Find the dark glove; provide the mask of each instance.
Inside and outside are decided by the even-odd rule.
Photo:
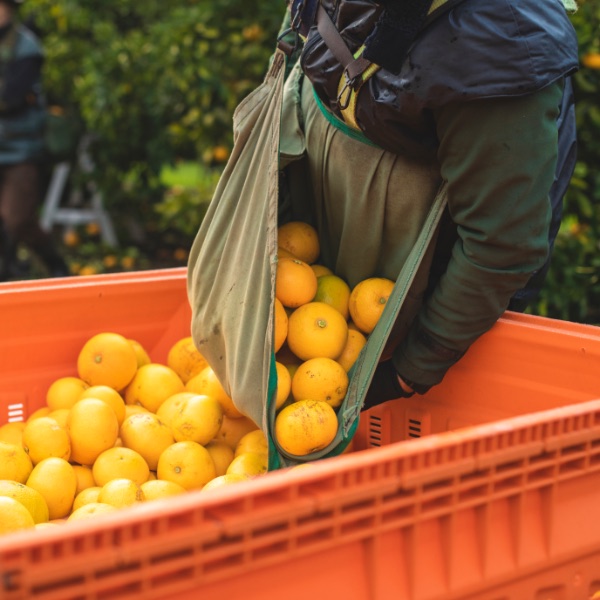
[[[410,397],[415,393],[405,391],[400,384],[396,370],[391,360],[380,362],[376,369],[362,408],[363,411],[393,399]]]

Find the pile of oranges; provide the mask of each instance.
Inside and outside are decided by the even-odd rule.
[[[281,448],[292,455],[303,456],[325,448],[333,441],[338,430],[337,411],[344,399],[349,383],[348,374],[383,312],[394,285],[393,281],[385,278],[375,277],[361,281],[351,289],[347,282],[324,265],[319,264],[320,246],[317,231],[308,223],[293,221],[280,226],[278,230],[278,264],[275,290],[274,323],[274,346],[278,379],[276,405],[275,436]]]
[[[24,422],[11,422],[0,427],[0,534],[27,528],[39,528],[92,517],[148,501],[167,498],[193,490],[206,491],[262,475],[268,470],[268,443],[263,431],[239,411],[190,337],[179,339],[170,347],[165,363],[153,362],[143,345],[118,333],[104,331],[94,335],[83,343],[71,372],[53,381],[46,391],[46,403]],[[318,262],[320,252],[317,231],[305,222],[291,222],[278,229],[279,250],[274,313],[274,344],[277,380],[275,436],[281,448],[292,455],[304,456],[328,446],[338,431],[337,412],[346,396],[349,372],[382,312],[395,282],[381,278],[366,279],[351,289],[345,281]]]
[[[75,374],[55,379],[47,389],[45,406],[37,410],[24,422],[11,422],[0,427],[0,534],[25,528],[42,527],[95,516],[139,503],[180,494],[190,490],[208,490],[261,475],[267,471],[267,442],[262,430],[237,410],[190,337],[182,338],[172,345],[165,364],[152,361],[141,343],[114,332],[100,332],[84,343],[78,356]]]

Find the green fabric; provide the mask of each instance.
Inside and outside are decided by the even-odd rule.
[[[511,295],[525,284],[532,272],[543,264],[548,252],[548,226],[550,218],[550,205],[547,195],[554,178],[557,150],[556,124],[563,86],[556,84],[535,94],[520,98],[498,98],[445,107],[435,114],[440,142],[439,156],[442,176],[449,184],[449,211],[457,227],[458,239],[447,253],[452,255],[448,268],[422,309],[407,338],[396,351],[394,362],[399,372],[409,380],[428,385],[439,383],[446,371],[455,361],[434,351],[427,339],[462,354],[483,333],[491,327],[506,309]]]

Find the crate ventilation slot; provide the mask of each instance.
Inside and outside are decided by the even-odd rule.
[[[408,420],[408,437],[413,438],[420,438],[422,434],[422,425],[421,421],[413,418]]]
[[[370,415],[369,422],[369,445],[373,447],[378,447],[382,446],[382,419],[375,415]]]
[[[8,412],[6,422],[20,422],[25,420],[25,408],[23,403],[13,403],[8,405]]]

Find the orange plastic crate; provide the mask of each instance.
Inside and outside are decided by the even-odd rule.
[[[357,452],[318,463],[313,468],[278,472],[208,494],[195,492],[52,529],[27,531],[0,537],[0,599],[190,599],[299,600],[308,597],[353,600],[586,600],[600,589],[600,328],[509,313],[471,349],[440,385],[423,397],[390,402],[364,414],[356,438]],[[184,268],[106,276],[0,285],[0,421],[21,420],[43,404],[48,384],[55,378],[73,373],[77,353],[86,338],[101,330],[114,330],[143,343],[155,361],[164,361],[170,344],[189,333],[190,313],[186,295]]]

